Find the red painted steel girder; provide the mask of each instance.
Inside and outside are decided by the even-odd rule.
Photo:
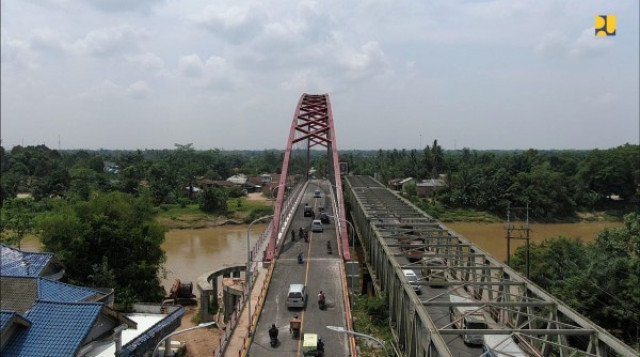
[[[312,148],[319,145],[326,147],[329,161],[330,175],[330,180],[336,191],[336,198],[339,212],[333,212],[340,217],[338,224],[340,233],[343,256],[344,261],[351,261],[348,239],[341,180],[334,122],[331,107],[330,99],[328,94],[319,95],[303,94],[300,98],[294,114],[289,134],[279,184],[279,188],[286,185],[292,148],[295,143],[307,141],[306,149],[307,153]],[[274,228],[271,235],[265,259],[271,261],[275,255],[277,238],[280,227],[285,190],[278,190],[275,206],[274,217]],[[307,174],[309,170],[307,166],[306,170]]]

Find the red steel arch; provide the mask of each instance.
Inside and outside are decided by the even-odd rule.
[[[332,184],[336,189],[336,197],[338,208],[337,214],[340,218],[338,223],[341,240],[342,256],[345,261],[351,261],[347,231],[347,225],[345,215],[336,138],[335,129],[330,100],[328,94],[317,95],[309,94],[303,94],[299,100],[293,118],[289,134],[278,188],[285,186],[287,178],[292,148],[295,143],[306,141],[307,158],[311,156],[309,150],[319,145],[327,148],[330,174],[329,178]],[[271,261],[275,257],[277,237],[280,227],[285,190],[278,190],[275,207],[272,231],[266,256],[266,261]],[[309,169],[309,160],[307,159],[307,176]]]

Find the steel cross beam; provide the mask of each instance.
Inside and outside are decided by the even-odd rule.
[[[307,158],[311,148],[319,145],[327,148],[330,173],[330,180],[336,189],[336,198],[338,209],[336,213],[341,219],[337,222],[340,231],[342,256],[345,261],[351,260],[349,246],[342,188],[339,165],[339,161],[334,122],[331,107],[331,103],[328,94],[317,95],[303,94],[298,101],[290,129],[279,182],[279,186],[286,185],[292,149],[295,143],[306,141]],[[284,190],[278,190],[274,212],[274,228],[271,235],[265,259],[270,262],[274,257],[282,216],[282,206],[284,199]],[[308,176],[309,167],[306,167],[306,175]]]

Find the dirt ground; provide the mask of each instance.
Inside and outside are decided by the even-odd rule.
[[[268,198],[260,192],[256,192],[254,193],[249,193],[247,196],[247,200],[250,201],[260,201],[265,202],[270,201],[270,198]]]
[[[219,327],[213,327],[211,328],[202,328],[183,333],[173,337],[173,341],[180,341],[186,343],[186,354],[183,356],[191,357],[212,356],[214,349],[218,347],[222,331]],[[185,306],[186,311],[182,319],[182,323],[179,329],[184,329],[194,326],[191,320],[195,314],[199,313],[199,306]]]

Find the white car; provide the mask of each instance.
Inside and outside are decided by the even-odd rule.
[[[323,232],[323,228],[322,221],[318,219],[316,219],[312,221],[311,230],[313,232]]]

